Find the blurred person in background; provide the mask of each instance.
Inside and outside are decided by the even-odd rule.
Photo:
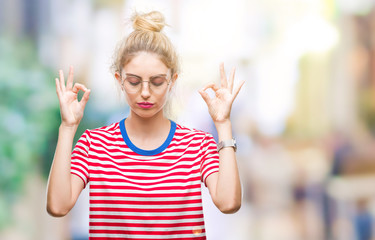
[[[223,64],[220,65],[221,85],[209,84],[199,91],[207,106],[218,133],[219,145],[216,144],[211,134],[182,126],[168,119],[165,113],[166,103],[178,77],[179,70],[177,54],[168,37],[161,31],[165,25],[164,16],[159,12],[154,11],[144,14],[135,14],[132,19],[134,31],[121,43],[116,51],[113,67],[114,75],[122,90],[131,109],[129,116],[119,122],[92,130],[86,130],[77,143],[72,152],[73,139],[84,112],[85,105],[89,99],[90,90],[80,83],[73,84],[73,68],[70,69],[66,85],[62,70],[56,80],[56,91],[60,102],[61,122],[56,150],[49,177],[47,191],[47,211],[53,216],[58,217],[65,216],[73,207],[82,191],[90,181],[90,223],[89,234],[90,238],[153,238],[206,239],[203,215],[200,182],[204,183],[209,190],[212,200],[219,210],[224,213],[234,213],[241,207],[241,188],[235,153],[236,144],[233,138],[230,117],[231,107],[244,82],[240,84],[234,89],[234,68],[227,79]],[[78,101],[77,95],[80,90],[84,92],[82,99]],[[214,91],[215,97],[210,97],[206,91],[210,89]]]

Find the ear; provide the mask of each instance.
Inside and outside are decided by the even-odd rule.
[[[122,84],[122,80],[121,76],[119,72],[115,72],[115,75],[114,73],[116,80],[119,82],[117,83],[121,86],[121,90],[123,88]]]
[[[171,87],[172,89],[178,77],[178,74],[176,73],[172,76],[171,80],[172,84],[171,83]]]
[[[114,74],[117,81],[121,84],[121,76],[119,72],[115,72],[115,74]]]

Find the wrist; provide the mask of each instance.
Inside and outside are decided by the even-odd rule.
[[[218,128],[224,128],[231,127],[231,123],[230,119],[226,119],[224,120],[218,121],[214,121],[215,127]]]
[[[75,133],[78,128],[78,125],[72,125],[61,123],[59,127],[59,131],[69,132],[73,132]]]
[[[232,139],[233,138],[232,133],[232,128],[230,120],[226,120],[228,121],[216,122],[215,121],[215,125],[218,135],[219,141],[230,139]]]

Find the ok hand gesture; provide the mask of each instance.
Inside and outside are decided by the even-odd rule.
[[[56,90],[60,105],[60,110],[62,121],[62,125],[69,127],[77,127],[79,124],[83,116],[85,106],[89,98],[90,90],[86,88],[83,84],[75,83],[73,87],[73,67],[70,67],[69,74],[66,86],[65,85],[64,75],[62,70],[59,71],[59,78],[61,79],[56,78]],[[84,94],[80,102],[79,102],[77,97],[79,90],[84,91]]]
[[[220,70],[221,86],[219,87],[212,83],[207,85],[199,91],[199,92],[206,103],[208,107],[209,112],[215,124],[217,123],[221,123],[225,122],[230,119],[230,114],[232,105],[240,90],[244,83],[244,81],[239,84],[233,92],[234,77],[235,75],[235,69],[233,68],[231,72],[228,81],[226,76],[223,62],[220,65]],[[210,88],[215,92],[215,97],[211,98],[206,91],[206,90]]]

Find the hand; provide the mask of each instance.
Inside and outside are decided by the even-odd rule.
[[[230,114],[232,105],[240,90],[244,83],[244,80],[236,88],[233,93],[233,88],[235,72],[235,68],[233,68],[230,74],[229,80],[228,81],[224,69],[224,65],[222,62],[220,65],[220,71],[221,85],[222,86],[218,87],[214,84],[209,84],[204,87],[199,92],[206,103],[208,107],[209,112],[215,124],[217,123],[221,123],[225,122],[230,119]],[[215,97],[211,98],[205,91],[210,88],[215,92]]]
[[[77,127],[79,124],[83,116],[85,106],[89,98],[90,90],[86,88],[83,84],[75,83],[73,87],[73,67],[71,66],[70,68],[66,86],[65,85],[64,75],[62,70],[59,71],[59,78],[61,79],[56,78],[56,89],[57,95],[59,99],[61,116],[62,120],[62,125],[69,127]],[[79,90],[84,91],[84,94],[80,102],[79,102],[77,97]]]

